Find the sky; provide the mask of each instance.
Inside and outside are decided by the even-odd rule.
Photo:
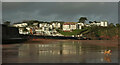
[[[2,2],[118,2],[120,0],[2,0]]]
[[[3,20],[11,21],[13,23],[20,22],[24,20],[31,20],[48,21],[57,21],[74,22],[78,22],[79,18],[82,17],[87,17],[88,21],[107,21],[111,23],[118,23],[118,3],[116,2],[3,2],[2,5],[2,16]]]

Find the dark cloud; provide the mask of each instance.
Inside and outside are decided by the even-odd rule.
[[[58,20],[69,21],[76,21],[74,22],[78,21],[79,17],[84,16],[88,17],[89,20],[106,20],[110,22],[114,22],[117,23],[118,15],[117,17],[118,11],[118,3],[116,2],[90,2],[92,3],[88,2],[3,2],[2,7],[3,7],[2,11],[3,9],[3,19],[9,20],[17,22],[17,21],[28,20],[34,19],[46,21]]]

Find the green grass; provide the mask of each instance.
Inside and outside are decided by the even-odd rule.
[[[88,29],[83,29],[79,30],[81,29],[75,29],[77,30],[73,30],[72,32],[65,32],[61,30],[57,30],[58,32],[66,36],[76,35],[80,34]]]

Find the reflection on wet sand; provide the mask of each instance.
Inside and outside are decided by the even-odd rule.
[[[45,44],[40,44],[39,42],[35,43],[30,43],[18,44],[14,45],[16,44],[8,45],[6,48],[4,45],[3,50],[3,63],[13,63],[11,62],[18,63],[105,63],[106,61],[109,62],[117,62],[117,51],[116,53],[117,49],[116,47],[97,46],[95,45],[90,45],[81,41],[59,41],[53,42],[54,41],[50,42],[49,42]],[[103,51],[103,50],[108,49],[108,48],[113,50],[113,52],[111,56],[112,56],[112,60],[110,56],[104,56]],[[101,60],[104,59],[105,61]]]
[[[111,59],[110,55],[105,55],[104,58],[104,60],[108,62],[112,62]]]
[[[82,53],[82,50],[80,45],[78,44],[75,46],[70,45],[66,44],[48,44],[50,45],[46,44],[37,44],[33,45],[32,43],[32,45],[26,44],[25,43],[23,47],[22,45],[19,49],[19,55],[24,56],[25,55],[29,56],[27,55],[48,55],[46,54],[51,55],[78,55]]]

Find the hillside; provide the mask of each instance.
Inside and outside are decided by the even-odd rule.
[[[120,25],[119,27],[115,26],[109,27],[110,26],[106,27],[102,27],[92,26],[93,27],[89,28],[88,32],[84,34],[84,35],[93,39],[97,39],[110,40],[114,40],[118,39],[118,38],[120,35],[119,31],[120,33]]]
[[[57,29],[58,32],[65,36],[67,36],[78,35],[83,34],[83,36],[85,36],[94,40],[115,40],[119,38],[120,34],[119,31],[120,33],[120,25],[118,24],[116,24],[116,26],[112,24],[109,24],[108,27],[95,26],[87,27],[82,28],[84,29],[79,30],[81,29],[77,29],[69,32],[62,31],[61,29]]]

